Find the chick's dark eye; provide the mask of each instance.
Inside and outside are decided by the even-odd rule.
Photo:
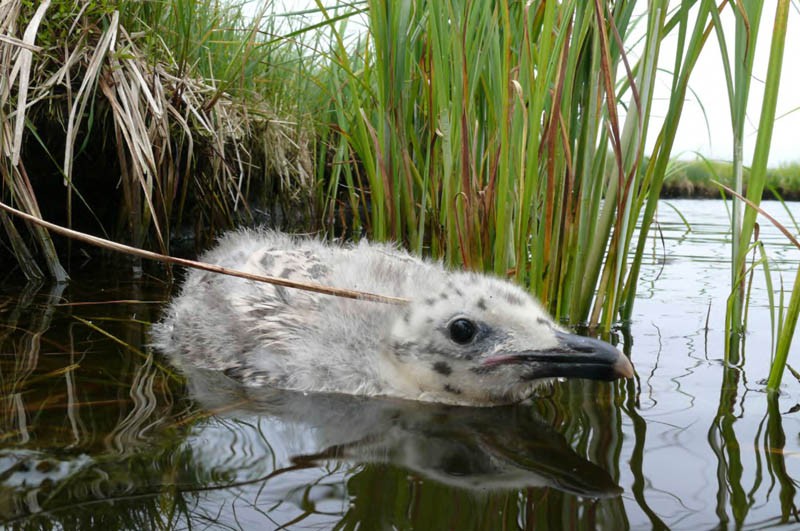
[[[459,318],[449,324],[448,329],[451,338],[455,343],[462,344],[466,344],[472,341],[477,331],[476,325],[470,320],[463,318]]]

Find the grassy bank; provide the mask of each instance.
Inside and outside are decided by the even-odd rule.
[[[142,246],[167,251],[172,234],[191,233],[204,246],[222,229],[259,217],[253,207],[264,208],[283,201],[281,212],[311,211],[313,199],[314,121],[308,118],[308,103],[317,92],[306,77],[302,39],[274,41],[268,38],[276,19],[260,12],[247,17],[238,3],[176,0],[164,2],[6,2],[0,17],[0,127],[2,199],[58,223]],[[43,276],[39,265],[45,264],[56,278],[65,277],[52,243],[44,231],[15,224],[3,215],[5,253],[14,254],[28,277]]]
[[[671,163],[664,181],[661,193],[661,197],[702,198],[720,198],[720,188],[711,181],[718,181],[730,187],[735,185],[733,164],[728,162],[702,160],[698,159],[694,161],[684,161],[676,160]],[[766,182],[763,192],[763,198],[769,199],[800,200],[800,163],[790,163],[767,169],[766,174]],[[746,192],[750,178],[750,168],[743,168],[744,188]]]

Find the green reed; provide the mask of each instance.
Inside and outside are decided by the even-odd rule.
[[[340,133],[333,167],[353,158],[361,162],[358,169],[339,177],[331,188],[329,212],[343,202],[359,213],[374,238],[399,240],[418,250],[425,248],[448,263],[510,275],[527,286],[561,319],[609,328],[620,317],[629,318],[642,254],[667,167],[691,70],[710,32],[712,2],[685,2],[669,17],[667,2],[651,1],[645,15],[635,15],[635,2],[615,2],[610,12],[601,2],[535,2],[526,4],[446,2],[434,5],[423,0],[402,3],[369,1],[369,33],[355,46],[346,47],[341,29],[333,29],[340,76],[330,76],[331,114]],[[655,151],[645,159],[644,148],[661,41],[671,32],[679,32],[680,44],[674,67],[672,99]],[[634,61],[623,52],[633,39],[641,40],[642,55]],[[635,224],[644,210],[642,231]],[[689,8],[700,5],[694,16]]]
[[[727,88],[730,103],[734,144],[733,163],[733,184],[734,192],[732,215],[732,261],[731,290],[726,313],[726,329],[730,337],[726,347],[726,360],[739,364],[741,344],[746,325],[746,317],[749,295],[745,290],[750,269],[746,264],[751,249],[758,248],[762,256],[760,261],[767,279],[773,328],[778,340],[768,382],[768,389],[776,390],[783,374],[800,307],[800,275],[795,285],[784,317],[783,304],[779,306],[780,313],[777,324],[775,320],[776,308],[767,258],[759,241],[756,230],[756,216],[768,177],[767,166],[776,108],[787,26],[789,4],[788,0],[776,4],[767,74],[754,155],[749,174],[746,201],[750,208],[744,209],[743,187],[744,183],[743,138],[754,53],[763,6],[763,2],[750,2],[735,10],[735,51],[732,59],[728,54],[725,37],[718,14],[713,14],[723,63],[725,67]]]
[[[757,1],[742,9],[709,1],[683,2],[670,11],[666,2],[650,1],[645,15],[635,15],[634,2],[616,2],[608,9],[595,2],[532,3],[523,5],[490,2],[466,5],[455,0],[434,6],[424,0],[396,3],[369,1],[369,32],[354,46],[346,46],[342,28],[333,28],[338,75],[328,78],[332,95],[330,114],[335,123],[333,167],[338,168],[355,158],[358,168],[340,170],[329,183],[328,213],[346,205],[375,238],[400,240],[417,251],[425,250],[449,263],[511,276],[534,292],[559,319],[608,329],[617,321],[630,319],[647,238],[666,177],[679,169],[670,157],[695,63],[713,32],[721,50],[730,100],[735,150],[731,181],[741,191],[748,172],[748,198],[762,197],[766,181],[766,165],[781,56],[778,49],[785,34],[785,13],[776,19],[767,94],[753,168],[745,169],[742,157],[745,113],[761,6]],[[740,337],[746,305],[745,276],[757,265],[769,271],[765,255],[750,269],[745,264],[754,226],[754,211],[743,212],[740,202],[733,207],[734,245],[733,279],[736,290],[727,318],[733,337]],[[651,153],[644,152],[658,62],[672,73],[669,107]],[[722,15],[737,17],[735,48],[731,60],[721,23]],[[777,348],[788,350],[795,313],[788,309]],[[678,39],[675,58],[660,58],[660,44],[670,34]],[[624,53],[635,39],[641,52],[635,60]]]
[[[789,4],[788,0],[780,0],[777,5],[773,30],[767,76],[758,133],[751,171],[755,181],[748,190],[747,197],[752,203],[758,205],[766,176],[766,170],[774,120],[777,99],[787,26]],[[786,364],[800,309],[800,269],[799,267],[788,306],[783,320],[778,329],[778,342],[767,385],[770,390],[774,391],[778,389]],[[754,228],[757,211],[749,207],[745,213],[742,225],[741,242],[749,241]],[[734,312],[732,316],[734,325],[739,315]],[[743,261],[744,256],[737,256],[736,261]]]

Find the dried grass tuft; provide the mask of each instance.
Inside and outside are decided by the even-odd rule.
[[[175,18],[187,5],[179,0],[159,5],[160,12],[150,12],[135,3],[120,3],[112,10],[90,3],[40,4],[34,11],[20,0],[13,0],[0,6],[0,173],[3,183],[2,198],[39,217],[37,193],[26,174],[28,149],[33,141],[45,147],[61,175],[60,183],[48,182],[43,188],[65,186],[67,225],[72,223],[74,197],[93,212],[98,205],[86,204],[80,187],[85,176],[75,174],[76,162],[88,143],[102,139],[105,154],[115,157],[120,174],[103,176],[117,185],[118,197],[107,199],[120,207],[118,224],[126,229],[122,236],[138,247],[152,243],[162,251],[168,250],[171,225],[187,219],[200,219],[198,230],[213,231],[249,215],[248,196],[251,188],[275,190],[293,199],[307,194],[312,185],[312,134],[291,115],[281,116],[256,91],[240,90],[235,79],[243,73],[231,71],[227,80],[202,71],[200,62],[175,53],[177,40],[189,42],[185,50],[208,54],[231,54],[221,43],[238,36],[246,44],[257,28],[231,29],[214,1],[194,4],[189,22],[209,25],[208,35],[196,35],[191,25],[159,31],[159,25]],[[12,223],[2,217],[3,227],[27,276],[40,276],[26,243]],[[52,275],[63,280],[66,276],[45,230],[31,228]],[[251,42],[252,46],[229,62],[249,68],[268,68],[262,57],[265,45]],[[63,143],[37,136],[37,123],[54,120],[64,131]],[[51,145],[63,145],[61,153],[53,152]],[[227,33],[226,40],[215,36],[215,32]]]

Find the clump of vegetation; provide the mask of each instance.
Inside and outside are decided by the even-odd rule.
[[[185,223],[207,237],[238,219],[253,217],[245,200],[262,191],[264,197],[310,197],[313,153],[311,126],[292,92],[306,87],[298,61],[302,50],[269,39],[271,19],[261,12],[252,17],[245,16],[240,5],[217,1],[117,2],[33,2],[17,0],[3,4],[0,24],[0,127],[0,174],[4,183],[2,199],[69,226],[75,223],[92,232],[107,232],[140,246],[153,245],[166,251],[172,229]],[[29,278],[42,275],[17,227],[2,214],[3,226],[16,255]],[[47,233],[33,228],[52,275],[65,277]]]
[[[693,14],[686,8],[669,12],[666,2],[653,2],[646,14],[635,16],[633,2],[585,2],[501,4],[468,7],[458,2],[369,2],[370,34],[354,49],[340,45],[333,50],[346,80],[330,79],[341,95],[332,101],[339,131],[336,179],[348,190],[347,200],[355,212],[369,214],[358,218],[376,237],[399,240],[419,251],[425,247],[451,264],[513,275],[563,320],[609,328],[618,318],[630,316],[640,258],[660,193],[692,68],[706,41],[711,14],[707,6]],[[645,160],[645,140],[661,41],[673,30],[685,35],[674,64],[672,99],[656,150]],[[624,52],[636,25],[647,27],[641,54],[636,61]],[[628,110],[623,120],[617,113],[623,100]],[[634,231],[641,214],[645,220],[642,231]],[[335,31],[333,42],[343,42],[342,31]],[[362,163],[358,166],[343,164],[354,158]]]

